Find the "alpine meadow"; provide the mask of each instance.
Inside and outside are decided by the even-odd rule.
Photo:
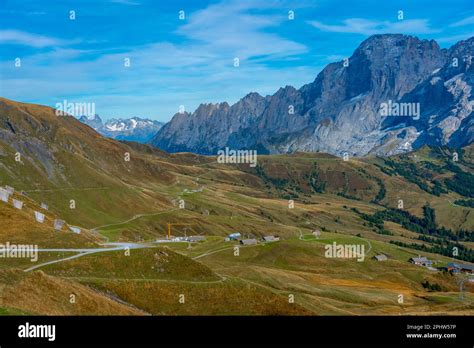
[[[474,313],[474,9],[469,1],[398,1],[388,5],[375,1],[238,1],[168,1],[132,0],[0,2],[0,315],[22,318],[23,340],[41,336],[30,316],[180,316],[308,317],[401,316],[472,317]],[[44,342],[61,338],[61,329],[48,333],[45,325]]]

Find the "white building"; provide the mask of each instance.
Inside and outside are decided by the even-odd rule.
[[[34,214],[35,212],[35,217],[37,222],[42,223],[44,222],[45,215],[39,212],[35,211]]]
[[[79,227],[73,226],[69,226],[69,229],[74,233],[79,234],[81,233],[81,229]]]
[[[242,235],[238,232],[234,233],[233,233],[229,235],[228,236],[229,240],[238,240],[241,236]]]
[[[5,185],[5,190],[11,195],[13,195],[15,191],[16,190],[12,187],[7,185]]]
[[[380,261],[387,261],[388,259],[388,257],[387,256],[383,254],[378,254],[380,255],[375,255],[374,258],[375,260]]]
[[[65,221],[59,219],[55,219],[54,224],[54,229],[56,230],[60,230],[58,231],[62,230],[63,224],[64,226]]]
[[[187,241],[190,242],[198,242],[206,240],[204,236],[189,236],[191,237],[187,237]]]
[[[7,202],[8,204],[9,195],[10,195],[7,190],[6,190],[2,188],[0,188],[0,200],[4,202]]]
[[[244,240],[240,240],[240,244],[245,245],[255,245],[257,244],[257,240],[255,239],[242,239]]]
[[[14,207],[20,210],[21,210],[23,206],[23,202],[15,199],[13,199],[13,203]]]

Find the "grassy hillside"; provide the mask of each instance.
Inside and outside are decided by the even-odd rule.
[[[436,266],[442,266],[456,259],[449,253],[454,245],[462,249],[457,261],[472,262],[474,218],[469,201],[473,195],[473,146],[458,150],[458,161],[453,161],[453,150],[423,148],[414,153],[386,158],[341,159],[330,155],[299,153],[284,155],[259,156],[257,168],[240,164],[217,164],[215,158],[188,154],[168,154],[146,145],[106,139],[71,117],[57,117],[51,108],[0,99],[0,184],[16,187],[15,197],[26,203],[21,212],[8,203],[0,202],[0,242],[36,244],[41,248],[104,248],[103,242],[135,242],[151,248],[132,249],[127,257],[122,250],[83,255],[77,250],[40,252],[37,271],[19,272],[32,266],[28,259],[0,259],[0,268],[5,289],[0,296],[0,312],[104,314],[390,314],[473,314],[472,283],[465,282],[465,297],[461,300],[459,289],[464,278],[408,264],[408,258],[421,254],[437,261]],[[365,245],[367,254],[363,262],[345,259],[331,259],[324,256],[324,245],[335,242]],[[281,240],[277,243],[240,248],[240,256],[234,256],[236,242],[224,242],[224,236],[237,231],[248,239],[277,234]],[[170,243],[164,248],[151,243],[166,236],[168,223],[177,224],[171,229],[174,236],[205,235],[207,240],[196,244]],[[72,289],[90,294],[92,301],[79,308],[69,308],[61,296]],[[22,304],[14,299],[12,293],[27,291],[34,280],[43,285],[43,294],[37,293]],[[54,231],[52,221],[58,217],[69,224],[82,227],[81,234]],[[40,225],[34,219],[34,210],[46,213],[46,222]],[[382,252],[390,258],[385,262],[376,262],[370,257]],[[45,263],[74,255],[78,257],[50,264]],[[53,301],[49,310],[36,302]],[[323,231],[319,240],[310,234],[314,230]],[[177,295],[185,294],[186,304],[178,303]],[[49,205],[49,211],[40,210],[41,201]],[[404,295],[404,304],[397,303],[398,295]],[[288,303],[288,295],[294,295],[295,303]],[[432,291],[428,283],[441,290]]]
[[[76,259],[49,265],[43,268],[43,271],[49,274],[57,276],[82,279],[93,278],[128,279],[159,279],[178,280],[201,281],[215,281],[221,279],[209,269],[203,265],[170,250],[166,248],[151,248],[149,249],[143,249],[131,250],[129,255],[124,251],[114,251],[107,253],[101,253],[89,255]]]
[[[8,313],[12,313],[35,315],[128,315],[144,315],[146,313],[131,306],[118,301],[105,293],[90,288],[81,284],[59,278],[49,276],[40,271],[29,273],[25,273],[19,270],[0,271],[0,307],[7,309]]]

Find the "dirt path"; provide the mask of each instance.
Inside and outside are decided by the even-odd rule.
[[[162,214],[173,211],[179,209],[177,208],[174,208],[166,210],[152,213],[146,213],[134,215],[133,217],[121,222],[103,225],[92,228],[91,231],[99,233],[98,232],[98,230],[107,227],[125,224],[133,221],[142,217],[149,216],[153,216]]]
[[[73,259],[92,254],[96,253],[113,251],[131,249],[139,249],[152,247],[144,244],[128,243],[118,243],[117,246],[109,248],[73,249],[38,249],[39,252],[77,252],[79,253],[65,258],[59,259],[54,260],[42,263],[28,268],[23,271],[25,272],[29,272],[47,265],[62,262]]]

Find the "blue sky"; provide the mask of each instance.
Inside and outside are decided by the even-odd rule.
[[[263,95],[272,94],[281,86],[292,85],[298,88],[314,80],[318,72],[327,64],[348,57],[366,37],[380,33],[402,33],[435,40],[443,47],[448,47],[460,40],[474,36],[474,8],[472,0],[395,0],[391,1],[323,0],[305,1],[273,0],[207,1],[173,0],[92,0],[74,1],[0,0],[0,95],[11,99],[54,106],[62,101],[95,103],[96,111],[102,118],[138,116],[167,121],[184,105],[186,111],[192,111],[201,103],[226,101],[233,104],[252,90]],[[21,58],[21,67],[15,67],[15,58]],[[125,58],[130,58],[130,67],[123,66]],[[288,18],[288,11],[294,11],[294,20]],[[240,66],[234,67],[234,58],[239,58]],[[185,15],[185,20],[178,19],[181,9]],[[70,10],[75,11],[75,20],[70,19]],[[398,10],[403,11],[403,20],[398,19]]]

